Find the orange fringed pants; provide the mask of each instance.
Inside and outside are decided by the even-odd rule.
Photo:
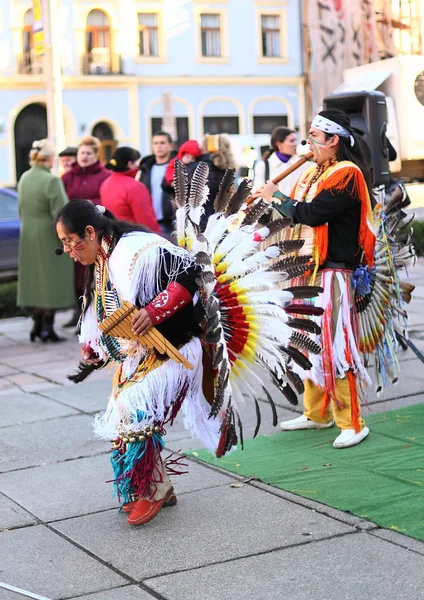
[[[327,423],[334,418],[336,424],[341,430],[346,429],[354,429],[358,432],[364,428],[365,422],[360,415],[360,404],[355,396],[352,403],[352,397],[348,375],[343,379],[336,379],[335,386],[337,400],[342,404],[344,408],[342,408],[329,398],[325,391],[310,380],[305,380],[305,391],[303,400],[304,406],[304,415],[311,420],[318,423]]]
[[[335,395],[337,402],[330,398],[325,389],[320,387],[310,380],[305,380],[305,389],[303,401],[305,410],[304,415],[311,420],[318,423],[328,423],[334,418],[336,425],[341,429],[355,429],[357,433],[365,427],[365,422],[361,416],[361,408],[356,389],[355,375],[352,371],[348,371],[343,379],[335,378]],[[338,281],[335,277],[333,281],[331,323],[333,343],[337,324],[340,307],[340,289]],[[318,272],[315,282],[316,285],[321,285],[321,278],[322,272]],[[353,296],[353,286],[349,277],[351,299]],[[322,351],[325,352],[325,346]]]

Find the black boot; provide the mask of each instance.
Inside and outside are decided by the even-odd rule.
[[[42,330],[43,324],[43,316],[44,316],[42,311],[38,311],[33,313],[32,318],[34,322],[34,324],[32,329],[30,333],[30,341],[33,342],[35,341],[37,337],[41,337]]]
[[[54,320],[55,315],[53,311],[46,313],[45,311],[43,322],[43,327],[40,338],[45,342],[49,341],[56,342],[62,342],[66,340],[66,338],[59,337],[56,333],[53,328]]]

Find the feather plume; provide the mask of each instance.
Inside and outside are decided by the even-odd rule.
[[[256,417],[256,426],[253,435],[254,439],[257,435],[259,431],[261,423],[261,413],[258,401],[257,401],[256,397],[254,398]]]
[[[227,365],[227,359],[223,359],[216,381],[215,387],[214,400],[210,410],[209,418],[216,417],[221,409],[223,405],[225,397],[225,389],[228,383],[229,371]]]
[[[78,363],[77,371],[72,375],[67,375],[67,379],[74,383],[79,383],[85,380],[90,374],[104,366],[104,360],[96,364],[89,364],[82,362]]]
[[[179,207],[184,208],[187,200],[188,188],[188,176],[187,171],[184,165],[181,160],[177,159],[175,162],[174,175],[175,204]]]
[[[252,181],[248,179],[243,179],[235,193],[232,196],[229,202],[225,212],[225,218],[238,212],[250,193],[252,186]]]
[[[298,240],[291,240],[281,241],[277,242],[270,247],[275,246],[279,248],[282,253],[287,254],[298,251],[303,247],[305,241],[303,238]]]
[[[217,344],[221,338],[222,330],[220,326],[218,329],[212,331],[208,331],[205,335],[205,337],[206,341],[210,344]]]
[[[214,209],[215,213],[220,213],[224,211],[229,202],[230,196],[232,195],[233,191],[235,176],[235,171],[231,169],[227,169],[221,181],[217,195],[214,201]]]
[[[311,271],[313,268],[313,264],[303,264],[305,265],[292,266],[288,266],[283,269],[278,270],[279,276],[279,281],[284,281],[288,279],[292,279],[300,277],[304,275],[307,271]]]
[[[220,431],[221,435],[216,452],[216,456],[220,458],[226,454],[230,450],[232,446],[237,444],[237,437],[235,427],[235,421],[233,408],[229,405],[226,412],[225,416],[221,424]]]
[[[195,256],[195,260],[197,265],[204,265],[208,266],[211,265],[211,261],[210,257],[207,253],[203,251],[199,251]]]
[[[199,273],[195,280],[196,284],[200,287],[202,287],[206,285],[207,284],[212,283],[215,281],[215,277],[213,273],[209,271],[204,271],[200,273]]]
[[[239,433],[239,441],[242,451],[244,448],[244,442],[243,429],[242,422],[240,418],[239,414],[237,414],[237,421]]]
[[[283,229],[288,226],[291,225],[292,221],[290,218],[280,218],[270,222],[266,227],[269,231],[268,237],[274,235],[278,233]]]
[[[298,329],[312,333],[318,335],[321,333],[321,327],[316,323],[310,319],[295,318],[293,319],[289,319],[286,324],[287,325],[292,328]]]
[[[195,170],[190,184],[189,207],[189,214],[191,221],[197,225],[199,225],[202,212],[202,208],[208,197],[209,189],[207,185],[209,170],[208,164],[204,162],[200,162]]]
[[[288,382],[277,376],[277,374],[271,371],[271,376],[274,382],[281,392],[286,398],[291,405],[296,406],[298,405],[298,398],[296,393]]]
[[[302,266],[309,263],[312,257],[310,256],[298,255],[300,256],[289,256],[281,259],[276,262],[268,269],[278,271],[283,271],[291,267],[295,267]]]
[[[302,379],[298,373],[294,372],[287,368],[286,375],[289,381],[293,386],[298,394],[303,394],[305,389],[304,387],[304,383]]]
[[[212,363],[212,365],[213,369],[217,369],[222,361],[223,359],[224,352],[224,348],[223,344],[219,344],[213,356]]]
[[[242,227],[247,225],[251,225],[257,223],[261,216],[270,208],[270,204],[261,199],[256,202],[252,206],[246,213],[241,225]]]
[[[324,291],[322,287],[316,286],[295,286],[291,287],[285,288],[285,290],[291,292],[295,299],[310,299],[316,297]]]
[[[311,316],[319,316],[323,314],[324,308],[316,306],[309,304],[298,304],[294,303],[284,308],[285,312],[291,314],[301,314]]]
[[[291,345],[301,350],[304,350],[308,352],[313,354],[317,354],[317,355],[321,353],[321,347],[315,342],[310,338],[308,336],[298,332],[294,332],[291,336],[289,341]]]
[[[295,347],[291,346],[280,346],[280,350],[290,358],[300,367],[306,371],[308,371],[312,368],[312,364],[310,360],[299,350]]]
[[[274,402],[271,396],[264,386],[262,389],[265,394],[267,400],[270,405],[272,411],[272,415],[273,417],[272,422],[274,427],[277,425],[278,421],[278,417],[276,407]]]

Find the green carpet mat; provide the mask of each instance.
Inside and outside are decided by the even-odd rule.
[[[364,442],[352,448],[337,450],[332,448],[332,443],[338,433],[337,428],[277,433],[246,440],[244,450],[237,450],[219,460],[206,450],[193,451],[186,453],[197,459],[245,477],[252,477],[279,488],[369,520],[384,528],[391,529],[424,541],[424,404],[365,417],[371,433]]]

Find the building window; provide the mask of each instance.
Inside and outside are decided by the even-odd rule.
[[[30,9],[25,12],[22,33],[22,52],[19,60],[18,71],[21,74],[42,73],[43,62],[42,57],[38,57],[34,55],[33,18],[33,10]]]
[[[90,12],[87,17],[86,28],[86,52],[83,59],[83,74],[106,74],[111,72],[111,46],[110,25],[108,17],[103,11],[96,9]]]
[[[158,17],[157,13],[138,13],[139,33],[139,55],[146,57],[155,57],[159,56],[158,22]]]
[[[239,134],[239,116],[218,116],[214,117],[203,117],[203,127],[204,133],[213,134],[213,135],[222,133],[231,134]]]
[[[100,140],[101,144],[100,148],[99,157],[100,162],[105,164],[109,162],[115,150],[117,145],[115,140],[113,131],[109,124],[105,122],[98,122],[94,127],[92,131],[92,135],[96,137]]]
[[[189,121],[188,117],[176,117],[177,140],[173,140],[177,149],[180,145],[189,139]],[[162,117],[153,117],[151,120],[151,127],[152,135],[160,131],[163,131],[162,121]]]
[[[201,14],[201,49],[203,57],[221,57],[221,33],[220,14]]]
[[[279,126],[283,126],[287,127],[288,123],[287,116],[283,115],[279,116],[272,115],[274,116],[268,115],[270,116],[253,116],[253,134],[270,134],[275,127]]]
[[[280,37],[281,33],[280,15],[261,15],[261,31],[262,57],[271,58],[281,57]]]

